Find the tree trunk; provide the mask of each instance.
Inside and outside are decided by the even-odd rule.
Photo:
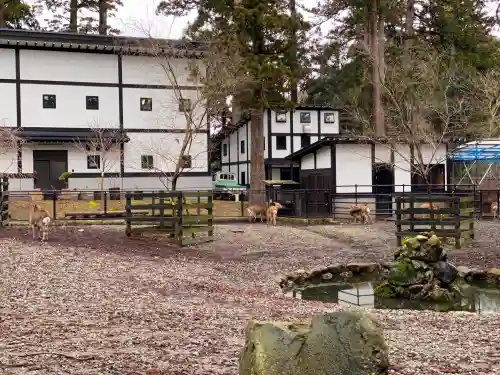
[[[376,137],[383,137],[385,134],[385,126],[381,108],[382,110],[381,96],[382,92],[381,87],[380,60],[379,42],[380,38],[379,31],[379,22],[378,18],[379,8],[379,0],[372,0],[370,13],[371,39],[372,76],[373,85],[372,98],[373,101],[372,106],[372,119]]]
[[[98,31],[100,35],[107,35],[107,28],[108,30],[107,23],[107,15],[108,1],[110,0],[99,0],[99,22]]]
[[[78,0],[71,0],[70,3],[70,14],[69,27],[69,31],[74,33],[78,32]]]
[[[0,0],[0,28],[7,28],[6,16],[7,10],[7,6],[5,2],[5,0]]]
[[[264,142],[263,119],[264,108],[252,111],[251,120],[250,132],[251,136],[251,178],[249,200],[251,204],[265,205],[265,192],[263,182],[265,179],[264,156]]]
[[[298,22],[297,15],[296,4],[296,0],[289,0],[289,4],[291,16],[293,24],[291,36],[291,43],[289,51],[290,66],[292,74],[291,91],[291,99],[295,106],[298,101],[298,93],[297,82],[299,74],[298,72],[297,51],[297,29],[296,22]]]

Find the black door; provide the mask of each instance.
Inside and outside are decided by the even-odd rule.
[[[392,215],[392,198],[394,191],[394,171],[390,164],[374,164],[374,182],[373,191],[375,195],[376,211],[376,216],[388,216]]]
[[[35,150],[33,153],[33,158],[34,172],[36,173],[35,184],[35,188],[45,190],[59,190],[65,188],[65,182],[59,179],[62,173],[67,172],[67,151],[63,150],[51,151],[47,150]]]
[[[307,217],[327,217],[331,215],[330,209],[331,205],[330,198],[330,184],[331,178],[329,173],[325,173],[323,174],[314,174],[307,176],[306,189],[304,192],[305,196],[303,212],[307,212]]]

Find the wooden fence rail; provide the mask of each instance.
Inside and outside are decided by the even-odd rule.
[[[151,198],[151,203],[137,202],[132,201],[133,193],[126,193],[125,214],[126,232],[127,236],[149,232],[166,234],[181,246],[213,240],[213,192],[161,192],[145,193],[144,198]],[[138,211],[143,212],[140,216],[136,215]],[[140,227],[133,227],[134,223]],[[205,236],[200,234],[206,232]]]
[[[410,236],[427,231],[434,231],[438,237],[449,238],[453,238],[455,243],[455,248],[460,248],[464,242],[474,238],[474,225],[475,219],[474,196],[419,195],[407,195],[396,197],[396,234],[398,245],[401,246],[403,237]]]

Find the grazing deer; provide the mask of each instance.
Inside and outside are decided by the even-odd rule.
[[[493,213],[493,217],[494,219],[498,219],[498,204],[497,202],[493,202],[491,205],[491,212]]]
[[[357,223],[359,221],[363,223],[363,224],[367,223],[367,222],[371,224],[373,223],[368,205],[364,204],[356,204],[351,206],[349,213],[353,218],[353,223]]]
[[[255,222],[257,220],[257,216],[260,216],[261,220],[261,222],[264,222],[264,218],[266,215],[266,208],[265,206],[257,205],[251,205],[246,208],[249,220],[249,223]]]

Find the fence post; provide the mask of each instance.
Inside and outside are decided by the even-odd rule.
[[[53,219],[56,220],[57,214],[57,194],[55,190],[54,190],[52,194],[52,198],[53,214]]]
[[[355,184],[355,203],[357,206],[358,202],[357,191],[358,190],[357,186],[359,185]]]
[[[175,229],[175,238],[178,242],[178,244],[182,246],[183,238],[183,206],[183,197],[181,192],[179,192],[177,196],[177,220],[175,220],[174,231]]]
[[[482,191],[479,191],[479,219],[482,219],[483,217],[483,196]]]
[[[131,236],[131,231],[132,233],[131,226],[131,218],[132,214],[131,203],[131,198],[132,196],[130,192],[126,192],[125,197],[126,201],[125,205],[126,217],[125,221],[126,223],[126,234],[127,236]]]
[[[467,216],[468,216],[469,222],[469,230],[470,238],[473,239],[475,238],[475,234],[474,229],[475,231],[474,224],[475,219],[474,216],[474,212],[472,211],[473,212],[469,212]],[[467,207],[470,209],[471,208],[470,205],[471,207],[470,201],[468,205],[467,203]],[[472,207],[474,204],[472,200],[472,202]]]
[[[461,230],[460,225],[461,227],[460,206],[460,198],[456,196],[453,200],[454,210],[455,224],[454,226],[455,248],[458,249],[461,247],[460,238],[461,240]]]
[[[242,198],[240,201],[240,203],[241,217],[245,216],[244,213],[244,202]],[[268,203],[266,202],[265,202],[266,204]]]
[[[104,202],[103,200],[104,204],[104,213],[106,216],[107,212],[107,193],[108,192],[104,191]]]
[[[308,205],[308,194],[307,190],[304,190],[304,198],[305,206],[304,204],[305,208],[305,215],[306,219],[309,217],[308,212],[309,212]]]
[[[165,208],[164,210],[165,203],[164,196],[165,198],[165,193],[162,189],[159,193],[159,206],[160,204],[159,213],[160,217],[159,224],[159,228],[160,230],[164,229],[164,224]]]
[[[414,216],[415,200],[415,196],[411,195],[413,196],[410,196],[410,203],[409,207],[410,211],[409,224],[409,229],[412,234],[415,230],[414,225],[415,218]]]
[[[8,177],[4,176],[0,183],[0,193],[1,197],[0,206],[0,227],[7,227],[9,223],[9,186]]]
[[[210,194],[208,197],[207,207],[208,219],[208,224],[209,228],[211,228],[208,232],[208,236],[211,237],[213,237],[213,194]]]
[[[402,207],[401,206],[402,198],[400,197],[396,197],[396,229],[397,245],[400,246],[402,245],[402,241],[401,230],[402,232],[401,219],[402,218],[401,211]]]

